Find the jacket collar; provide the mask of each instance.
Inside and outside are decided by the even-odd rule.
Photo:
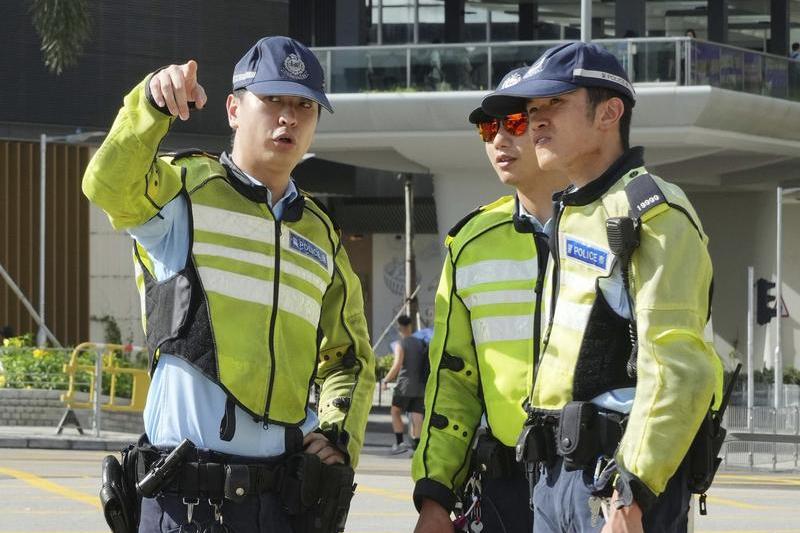
[[[220,157],[220,162],[227,171],[227,179],[234,189],[240,194],[251,201],[259,203],[263,203],[269,206],[270,192],[265,186],[254,184],[248,177],[233,161],[227,152],[223,152]],[[295,222],[301,219],[305,202],[303,194],[298,190],[298,194],[296,198],[285,207],[281,221],[290,222]]]
[[[576,189],[574,185],[554,195],[554,201],[559,201],[566,205],[586,205],[598,199],[604,194],[620,179],[626,175],[629,171],[644,165],[643,155],[644,147],[633,147],[624,153],[600,176],[583,187]]]

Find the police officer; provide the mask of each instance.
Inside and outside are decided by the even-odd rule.
[[[528,459],[545,464],[534,492],[534,532],[588,531],[686,531],[690,495],[687,486],[687,452],[713,400],[720,401],[721,364],[712,347],[704,341],[703,332],[709,316],[712,273],[706,238],[694,209],[681,189],[651,174],[644,165],[642,148],[629,148],[629,131],[635,92],[621,64],[608,52],[595,44],[573,43],[550,48],[523,76],[521,83],[485,98],[482,109],[495,114],[513,108],[518,97],[526,97],[537,161],[544,170],[563,172],[573,185],[557,195],[551,246],[554,259],[546,275],[547,326],[541,360],[537,361],[527,429]],[[597,496],[611,495],[608,510]]]
[[[543,275],[548,253],[544,226],[552,211],[551,195],[567,183],[558,173],[539,170],[530,136],[524,98],[519,98],[516,106],[498,119],[477,108],[469,116],[469,121],[477,126],[489,160],[501,182],[515,189],[515,195],[505,196],[470,213],[451,230],[446,240],[447,254],[435,304],[435,332],[430,347],[431,371],[426,392],[426,413],[421,442],[413,460],[414,502],[420,512],[417,533],[453,531],[449,515],[469,471],[471,444],[485,411],[488,428],[487,434],[479,438],[475,455],[489,467],[480,475],[481,493],[479,508],[468,514],[469,523],[478,522],[470,531],[481,529],[486,533],[530,532],[529,488],[520,465],[515,462],[513,447],[527,417],[522,406],[531,385],[531,371],[538,344]],[[505,76],[498,87],[508,87],[519,82],[525,69],[516,69]],[[473,503],[468,498],[464,512]]]
[[[234,135],[231,152],[216,156],[197,151],[158,157],[159,146],[176,119],[189,120],[192,105],[201,110],[207,101],[194,60],[151,73],[129,93],[106,140],[92,160],[83,179],[84,194],[106,212],[114,228],[124,229],[133,236],[137,286],[140,292],[152,375],[144,416],[146,435],[156,451],[166,452],[188,438],[198,447],[195,461],[222,464],[222,473],[199,469],[196,479],[178,479],[157,497],[143,500],[139,532],[170,531],[190,523],[230,527],[236,531],[289,531],[286,498],[263,465],[280,465],[280,459],[302,450],[328,464],[357,465],[374,385],[374,360],[367,333],[360,283],[352,270],[337,227],[320,203],[296,186],[290,175],[310,146],[322,107],[333,112],[323,89],[323,69],[315,57],[303,44],[284,36],[260,39],[234,67],[231,93],[226,102],[228,121]],[[321,386],[316,412],[309,404],[309,388],[316,380]],[[247,463],[249,471],[228,467]],[[220,494],[226,486],[225,499],[208,497]]]

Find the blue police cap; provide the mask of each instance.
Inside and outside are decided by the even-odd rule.
[[[572,42],[548,49],[523,75],[519,83],[486,96],[482,102],[482,109],[490,115],[501,116],[517,106],[519,97],[525,99],[554,96],[571,92],[581,87],[604,87],[615,91],[635,102],[635,92],[623,67],[613,54],[594,43]]]
[[[316,56],[304,45],[293,39],[281,36],[272,36],[261,39],[241,58],[234,68],[233,77],[233,90],[245,89],[259,96],[278,95],[301,96],[314,101],[333,114],[333,109],[325,94],[324,72]]]
[[[495,92],[489,94],[495,94],[497,91],[511,87],[515,85],[521,81],[524,74],[528,69],[528,67],[521,67],[511,71],[504,76],[498,85]],[[470,123],[475,124],[491,120],[493,117],[485,112],[481,107],[478,107],[469,114],[468,119]],[[503,116],[511,113],[525,111],[525,105],[527,100],[523,98],[518,98],[518,109],[504,114]]]

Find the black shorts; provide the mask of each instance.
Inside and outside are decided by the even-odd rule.
[[[392,406],[395,406],[406,412],[413,412],[421,414],[424,414],[425,410],[424,405],[424,397],[411,397],[394,394],[392,398]]]

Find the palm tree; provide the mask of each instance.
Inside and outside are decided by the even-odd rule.
[[[45,66],[54,74],[61,74],[64,69],[75,65],[90,35],[91,24],[87,0],[31,0],[30,10],[35,28],[42,41],[41,49],[43,53]]]

